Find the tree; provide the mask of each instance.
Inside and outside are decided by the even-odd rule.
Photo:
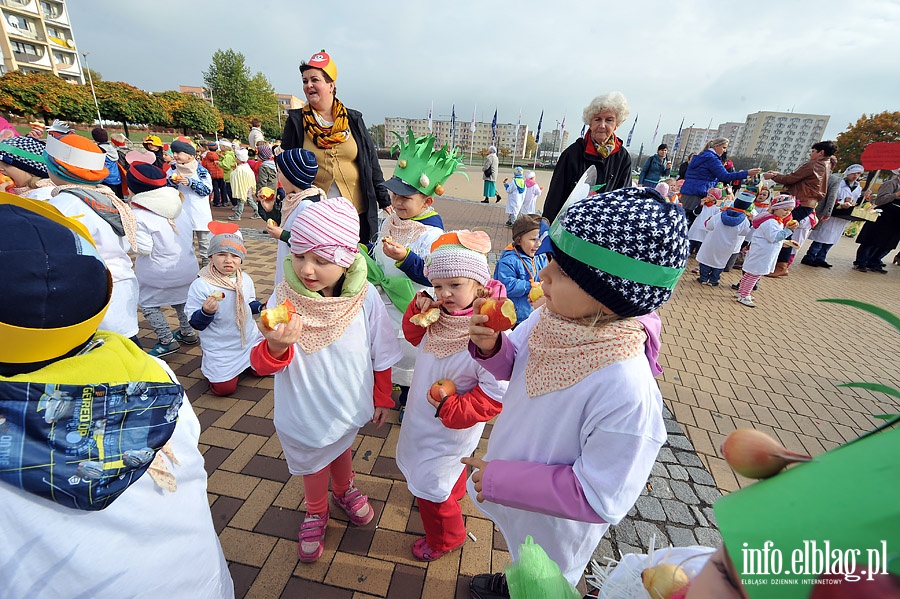
[[[504,146],[501,146],[498,150],[499,156],[504,158],[508,157],[512,154],[512,150],[508,147]]]
[[[223,132],[226,137],[237,139],[242,139],[246,138],[249,132],[249,122],[240,117],[228,114],[222,113],[221,116],[223,120]]]
[[[181,129],[184,135],[189,135],[190,131],[205,133],[212,133],[221,129],[223,124],[222,118],[217,110],[204,100],[192,94],[188,94],[176,91],[167,91],[154,95],[160,102],[168,116],[167,121],[173,126]]]
[[[46,124],[56,118],[76,122],[93,122],[94,108],[90,93],[85,86],[69,83],[54,75],[47,73],[38,73],[26,74],[20,71],[16,71],[0,76],[0,110],[21,116],[34,115],[43,119]]]
[[[249,96],[246,111],[237,113],[243,116],[248,116],[252,114],[263,115],[271,115],[277,119],[277,117],[280,107],[272,85],[267,78],[262,72],[258,72],[248,81],[248,88]]]
[[[104,119],[122,122],[126,138],[129,134],[128,123],[162,125],[167,124],[168,116],[161,103],[156,97],[126,83],[120,82],[104,82],[95,85],[96,92],[101,114]]]
[[[102,75],[98,72],[92,69],[82,68],[82,74],[85,82],[89,82],[92,80],[95,85],[103,80]]]
[[[384,124],[377,124],[369,126],[368,130],[376,146],[380,148],[385,146],[385,129]]]
[[[229,49],[224,51],[216,50],[212,57],[212,61],[207,71],[203,72],[204,81],[207,87],[212,91],[216,106],[222,114],[237,115],[242,113],[242,107],[248,106],[250,94],[249,89],[250,72],[245,63],[245,58],[243,54]]]
[[[854,163],[860,163],[862,153],[866,146],[873,142],[900,142],[900,112],[885,112],[878,114],[869,115],[863,114],[855,124],[848,124],[848,129],[837,136],[836,141],[838,145],[838,164],[836,170],[842,170]]]
[[[533,134],[529,132],[526,139],[525,148],[525,154],[527,158],[531,158],[535,156],[535,152],[537,149],[537,144],[535,141]]]

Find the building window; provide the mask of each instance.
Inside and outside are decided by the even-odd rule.
[[[16,41],[12,41],[11,43],[14,53],[32,57],[39,58],[43,56],[43,52],[39,51],[38,47],[32,44],[25,43]]]
[[[40,4],[42,12],[45,18],[56,19],[60,17],[62,13],[62,9],[60,5],[56,4],[55,2],[41,1]]]
[[[30,25],[29,21],[24,17],[15,14],[7,13],[6,18],[9,26],[20,31],[33,32],[33,28]]]
[[[74,64],[74,56],[70,54],[59,52],[53,52],[53,57],[55,62],[59,64],[64,64],[70,66]]]

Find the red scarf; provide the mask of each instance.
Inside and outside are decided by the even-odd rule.
[[[584,139],[585,145],[585,152],[590,155],[596,156],[600,156],[595,147],[590,131],[589,129],[585,135]],[[613,134],[613,142],[614,146],[609,155],[611,155],[619,151],[621,147],[621,141]]]

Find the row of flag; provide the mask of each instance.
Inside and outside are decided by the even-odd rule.
[[[492,143],[496,141],[497,134],[498,112],[496,108],[491,123]],[[676,153],[680,143],[684,120],[682,118],[671,153]],[[626,148],[630,147],[634,131],[639,117],[639,113],[635,118],[629,131],[625,145]],[[539,145],[544,112],[542,109],[535,135],[535,142]],[[451,134],[451,146],[453,141],[452,137],[455,131],[456,116],[455,111],[455,103],[452,107],[450,130]],[[659,115],[651,143],[651,147],[655,146],[661,120],[661,115]],[[433,131],[433,102],[428,114],[428,130]],[[470,127],[472,134],[476,131],[476,106],[473,111]],[[560,125],[560,135],[565,131],[566,114],[564,115]],[[516,130],[516,141],[522,118],[520,108]],[[581,128],[580,136],[584,136],[587,126]],[[705,137],[700,145],[706,144]],[[712,120],[706,129],[708,131]]]

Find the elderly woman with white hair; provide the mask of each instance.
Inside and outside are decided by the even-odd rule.
[[[481,203],[489,203],[490,198],[496,197],[495,202],[499,203],[501,199],[501,195],[497,192],[495,183],[499,168],[499,159],[497,155],[497,148],[491,144],[488,149],[488,153],[485,157],[483,165],[483,177],[484,185],[483,192],[484,198]]]
[[[857,205],[863,191],[858,181],[865,170],[863,165],[853,164],[846,169],[838,187],[835,203],[830,215],[823,215],[822,221],[810,234],[808,238],[812,242],[805,256],[801,259],[801,263],[808,266],[831,268],[831,264],[826,261],[826,256],[831,247],[839,241],[847,225],[850,224],[853,207]]]
[[[622,140],[615,135],[616,128],[628,118],[629,110],[625,96],[619,92],[610,92],[594,98],[583,111],[583,121],[588,129],[584,137],[577,140],[562,152],[553,173],[544,206],[543,215],[552,222],[556,218],[566,199],[585,170],[592,165],[597,169],[597,185],[603,185],[602,191],[607,192],[630,185],[632,162]]]

